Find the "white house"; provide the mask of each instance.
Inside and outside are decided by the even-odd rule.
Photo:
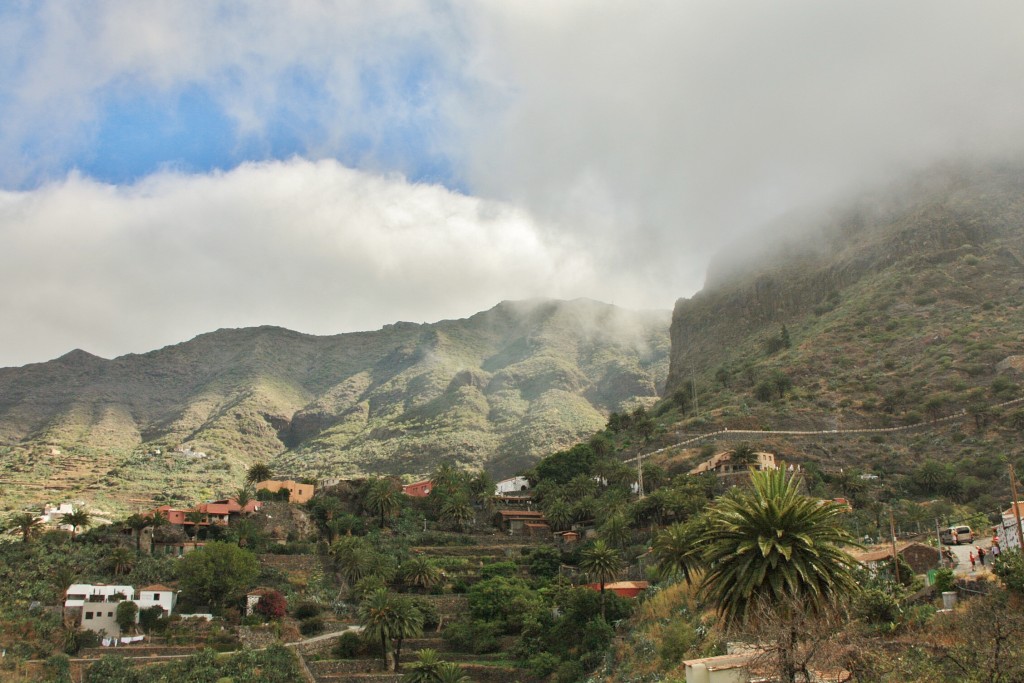
[[[160,584],[154,584],[139,589],[138,598],[135,600],[140,610],[146,609],[156,606],[161,607],[167,615],[173,614],[177,599],[177,591]]]
[[[134,601],[140,610],[159,605],[168,615],[172,614],[177,601],[177,591],[162,585],[152,585],[139,589],[138,598],[132,585],[72,584],[67,590],[64,604],[65,614],[74,617],[80,628],[115,637],[122,635],[116,620],[116,612],[118,604],[123,601]]]
[[[133,600],[135,592],[132,585],[113,585],[73,584],[67,589],[64,606],[65,613],[75,617],[80,628],[116,637],[122,634],[116,619],[116,611],[119,603],[126,600]]]
[[[516,476],[497,482],[495,491],[495,495],[504,495],[524,492],[530,489],[530,484],[528,479],[523,476]]]

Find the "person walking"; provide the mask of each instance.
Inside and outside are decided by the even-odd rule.
[[[977,545],[977,553],[979,562],[984,569],[985,566],[985,561],[986,551],[981,547]]]
[[[971,566],[971,571],[974,572],[976,568],[976,557],[972,549],[969,553],[969,558]]]
[[[1000,547],[998,543],[991,546],[990,551],[992,558],[993,566],[999,557],[1001,552]]]

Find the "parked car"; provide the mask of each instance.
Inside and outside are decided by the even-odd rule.
[[[943,544],[948,545],[972,544],[974,540],[974,535],[970,526],[963,525],[949,527],[940,531],[940,539]]]

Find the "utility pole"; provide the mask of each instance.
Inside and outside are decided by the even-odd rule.
[[[945,562],[944,563],[943,544],[941,538],[941,534],[939,524],[939,519],[935,518],[935,523],[938,545],[938,567],[941,568],[944,566]]]
[[[1018,505],[1018,497],[1016,483],[1016,479],[1012,462],[1009,466],[1009,471],[1011,487],[1011,492],[1013,497],[1012,506],[1015,518],[1018,544],[1018,550],[1024,553],[1024,533],[1022,533],[1021,515]]]
[[[896,539],[893,512],[890,507],[890,534],[893,559],[893,564],[895,572],[895,577],[898,585],[900,582],[899,564],[898,562],[899,558],[896,547]]]

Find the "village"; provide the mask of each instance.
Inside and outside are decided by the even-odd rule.
[[[801,467],[777,462],[773,453],[742,447],[714,453],[672,478],[654,465],[644,471],[608,461],[590,463],[599,474],[590,474],[567,458],[555,465],[572,469],[545,479],[545,468],[498,481],[443,465],[429,478],[300,481],[270,478],[266,466],[255,465],[239,494],[182,508],[163,504],[110,524],[65,501],[10,527],[8,542],[18,547],[61,541],[66,549],[96,547],[109,561],[84,573],[108,577],[100,581],[69,580],[59,591],[59,605],[33,601],[31,609],[52,612],[69,633],[67,669],[75,682],[113,655],[127,667],[167,662],[211,648],[226,653],[283,645],[306,681],[390,681],[434,658],[479,681],[534,681],[555,675],[575,658],[595,658],[610,641],[601,639],[584,650],[563,644],[536,651],[528,647],[520,610],[539,608],[537,589],[567,591],[556,605],[560,616],[542,630],[605,622],[609,612],[629,616],[632,603],[665,579],[665,554],[658,549],[657,534],[720,491],[743,482],[756,472],[801,476]],[[958,597],[987,589],[997,554],[1019,548],[1019,509],[1004,510],[1002,523],[988,529],[953,526],[922,534],[890,528],[881,543],[850,550],[869,576],[885,576],[923,600],[938,600],[941,610],[954,610]],[[759,652],[742,649],[680,662],[688,683],[730,683],[758,668]],[[416,613],[405,626],[375,624],[366,606],[376,601],[388,611]],[[612,495],[630,502],[632,519],[601,511],[594,501]],[[16,671],[28,680],[47,671],[52,659],[20,658]],[[835,497],[818,503],[852,515],[852,501]],[[840,681],[842,677],[821,670],[819,681]],[[384,628],[384,648],[372,644]],[[148,582],[117,581],[135,574]]]

